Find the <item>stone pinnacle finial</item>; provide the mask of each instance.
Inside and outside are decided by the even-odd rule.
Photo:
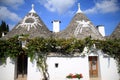
[[[34,4],[31,5],[32,8],[30,12],[31,13],[36,13],[34,9]]]
[[[78,11],[75,13],[82,13],[81,9],[80,8],[80,3],[78,3]]]
[[[34,4],[32,4],[32,9],[34,9]]]

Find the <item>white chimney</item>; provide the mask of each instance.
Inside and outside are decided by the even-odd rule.
[[[98,25],[97,27],[99,32],[100,32],[103,37],[105,36],[105,30],[103,25]]]
[[[3,33],[2,31],[2,37],[6,36],[5,35],[4,31]]]
[[[53,25],[53,32],[59,32],[60,30],[60,25],[61,21],[57,20],[54,20],[52,21]]]

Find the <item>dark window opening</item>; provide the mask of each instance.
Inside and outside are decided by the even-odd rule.
[[[58,63],[55,63],[55,68],[58,68]]]

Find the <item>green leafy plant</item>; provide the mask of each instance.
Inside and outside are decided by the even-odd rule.
[[[12,58],[16,58],[16,57],[24,52],[29,58],[30,56],[30,58],[32,62],[35,58],[37,61],[38,67],[42,69],[40,69],[43,73],[45,78],[47,76],[48,79],[49,75],[47,71],[47,67],[46,60],[48,55],[52,52],[68,55],[74,54],[75,51],[76,53],[76,51],[80,53],[83,52],[84,47],[88,47],[88,49],[91,49],[91,45],[92,47],[95,43],[96,49],[102,50],[105,54],[106,54],[112,57],[117,61],[118,66],[118,70],[120,73],[120,39],[115,39],[99,40],[93,40],[89,37],[82,40],[74,39],[76,38],[64,39],[48,38],[39,38],[27,39],[28,35],[25,35],[27,36],[21,35],[20,36],[24,36],[21,40],[27,41],[27,44],[25,46],[28,48],[22,48],[19,38],[18,40],[19,36],[18,34],[18,36],[15,36],[15,37],[4,40],[0,39],[0,57],[5,63],[6,58],[8,57]]]

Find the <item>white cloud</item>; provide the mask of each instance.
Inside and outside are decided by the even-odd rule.
[[[0,7],[0,20],[7,20],[8,19],[16,22],[17,21],[21,20],[21,18],[16,14],[8,10],[7,7],[1,6]]]
[[[16,8],[24,3],[24,0],[0,0],[0,4],[1,3],[8,6],[15,8]]]
[[[102,0],[97,2],[96,2],[94,7],[90,9],[85,10],[84,12],[88,14],[91,13],[109,13],[118,11],[119,9],[118,1],[116,0]]]
[[[49,11],[53,12],[57,12],[61,14],[62,13],[63,13],[74,5],[77,0],[40,0],[38,1],[42,4],[40,5],[45,5],[43,6],[49,10]]]
[[[9,24],[9,30],[11,30],[16,26],[14,24]]]

